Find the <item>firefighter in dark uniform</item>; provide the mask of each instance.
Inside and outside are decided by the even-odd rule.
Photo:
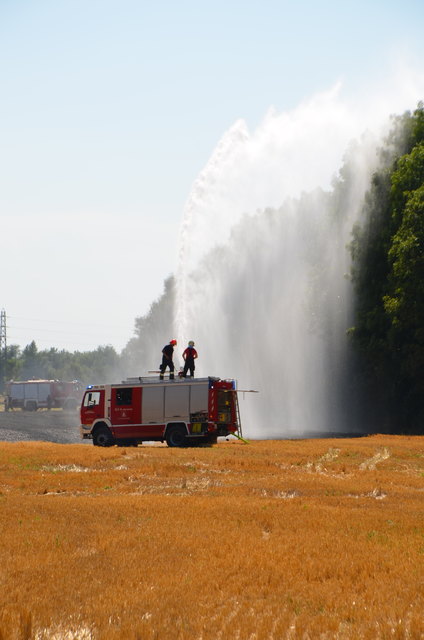
[[[183,377],[187,377],[187,372],[190,371],[190,377],[194,377],[195,364],[195,360],[198,356],[197,352],[194,347],[194,341],[189,341],[188,346],[185,350],[182,355],[185,362],[183,372]]]
[[[160,366],[160,379],[163,380],[165,371],[168,366],[170,373],[169,377],[172,381],[174,378],[174,371],[173,354],[174,348],[177,344],[177,341],[174,339],[169,342],[169,344],[165,345],[162,351],[162,362]]]

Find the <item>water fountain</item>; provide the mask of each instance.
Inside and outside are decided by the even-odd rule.
[[[251,134],[244,122],[239,121],[225,134],[194,184],[185,209],[180,238],[179,262],[176,275],[176,323],[179,340],[195,339],[199,354],[197,374],[238,378],[240,388],[254,388],[260,392],[242,402],[245,432],[250,438],[283,437],[349,431],[359,428],[355,415],[355,401],[348,383],[351,363],[346,332],[351,323],[352,290],[349,280],[349,253],[346,248],[354,222],[358,219],[371,171],[377,164],[376,141],[370,135],[360,138],[362,126],[340,100],[337,88],[318,96],[289,113],[269,112],[260,126]]]

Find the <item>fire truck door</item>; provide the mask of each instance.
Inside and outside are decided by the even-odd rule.
[[[112,426],[114,431],[115,437],[136,437],[138,433],[141,415],[141,387],[117,387],[111,389],[111,418]]]

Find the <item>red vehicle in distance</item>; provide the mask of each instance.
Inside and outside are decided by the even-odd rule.
[[[36,411],[43,408],[50,409],[55,408],[59,408],[70,411],[74,411],[79,407],[84,389],[82,383],[78,381],[69,382],[57,380],[36,379],[24,381],[11,381],[6,383],[5,402],[5,411],[18,408],[27,411]]]

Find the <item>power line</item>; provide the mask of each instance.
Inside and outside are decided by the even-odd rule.
[[[118,342],[126,345],[134,336],[134,330],[124,326],[76,322],[74,321],[45,319],[39,318],[30,318],[22,316],[8,316],[4,316],[4,332],[7,326],[9,343],[28,343],[34,340],[38,345],[42,345],[60,350],[82,351],[86,347],[90,350],[94,350],[99,346],[112,346]],[[30,333],[31,338],[22,338],[21,332]],[[26,322],[32,326],[19,325],[19,320]],[[56,341],[61,343],[60,348],[51,344]],[[35,326],[31,323],[41,323],[45,326]],[[80,340],[81,335],[86,340]],[[75,342],[79,344],[75,348]],[[113,338],[109,335],[113,333]]]
[[[7,325],[7,328],[13,331],[29,331],[38,333],[61,334],[65,334],[75,336],[87,335],[88,331],[80,332],[72,332],[64,330],[59,329],[39,328],[34,329],[33,327],[26,327],[14,325]],[[91,331],[90,335],[96,335],[95,331]],[[101,329],[110,331],[105,326]],[[123,332],[123,329],[119,330]]]
[[[41,339],[35,337],[30,340],[23,340],[15,336],[9,337],[10,344],[25,344],[27,345],[33,341],[38,345],[36,346],[44,345],[49,348],[55,349],[59,351],[63,350],[82,351],[82,347],[87,347],[87,350],[92,351],[96,350],[98,347],[111,346],[119,351],[112,343],[112,341],[104,340],[96,340],[96,346],[93,346],[93,342],[78,342],[79,347],[75,347],[73,342],[60,341],[61,346],[59,347],[54,345],[51,340]]]
[[[78,322],[62,320],[56,320],[37,318],[31,318],[19,316],[10,316],[9,314],[8,319],[17,320],[22,320],[30,322],[39,322],[44,324],[48,323],[61,324],[75,325],[84,327],[89,326],[100,328],[101,327],[111,329],[118,329],[123,328],[123,326],[99,324],[90,323],[82,322]]]
[[[112,344],[118,342],[127,343],[135,336],[126,334],[122,337],[112,336],[106,333],[89,333],[55,332],[47,330],[31,330],[30,337],[23,338],[21,334],[16,330],[8,333],[8,340],[10,344],[23,342],[28,343],[34,341],[38,344],[44,344],[54,346],[52,343],[56,341],[62,344],[75,344],[75,342],[82,346],[86,345],[92,347],[93,343],[97,345]],[[83,336],[82,340],[79,336]]]

